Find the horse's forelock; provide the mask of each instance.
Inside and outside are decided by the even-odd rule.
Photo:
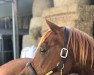
[[[72,29],[72,35],[70,39],[70,42],[72,46],[73,50],[73,54],[74,54],[75,61],[79,60],[80,64],[84,64],[83,65],[87,64],[87,60],[90,59],[91,61],[91,65],[90,66],[92,67],[94,59],[94,49],[93,51],[94,47],[94,39],[87,35],[87,34],[76,29]],[[89,59],[89,57],[90,57],[90,58]]]
[[[40,42],[39,42],[38,46],[39,48],[41,44],[45,41],[48,36],[49,38],[50,33],[51,35],[51,30],[48,30],[48,31],[44,33],[44,34],[41,38]]]

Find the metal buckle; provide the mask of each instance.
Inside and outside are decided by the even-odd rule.
[[[66,48],[62,48],[60,54],[61,58],[67,58],[68,53],[68,49]]]

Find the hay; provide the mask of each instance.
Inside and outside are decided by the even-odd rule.
[[[77,13],[78,6],[79,5],[75,4],[71,6],[68,5],[63,7],[64,8],[60,7],[56,7],[48,9],[44,11],[42,16],[47,18],[48,19],[52,22],[60,26],[67,25],[68,26],[72,26],[72,28],[75,24],[74,20],[77,20],[79,17],[79,13]]]
[[[48,16],[61,14],[62,16],[62,14],[73,13],[77,12],[78,9],[78,5],[76,4],[72,4],[74,5],[69,6],[71,5],[68,5],[60,7],[55,7],[48,9],[44,10],[42,16]]]
[[[93,28],[92,30],[93,26],[93,21],[86,21],[76,20],[75,22],[76,28],[80,29],[80,30],[85,32],[91,36],[93,36]]]
[[[47,9],[48,8],[53,7],[53,0],[34,0],[32,11],[33,17],[40,17],[42,14],[43,10]]]
[[[85,5],[90,3],[89,0],[61,0],[57,1],[59,0],[54,0],[54,6],[57,7],[61,7],[63,5],[70,5],[70,6],[74,4],[78,4],[82,5],[86,4]]]
[[[32,35],[33,28],[34,29],[36,28],[41,29],[41,33],[42,32],[42,28],[44,24],[45,20],[44,18],[40,17],[34,17],[36,18],[32,18],[30,22],[29,34]],[[37,30],[38,29],[36,29],[36,30]]]
[[[36,44],[36,40],[35,42],[34,37],[33,39],[31,35],[24,35],[23,38],[22,44],[22,48],[27,47],[29,47],[33,45],[34,44]]]
[[[94,21],[94,6],[92,5],[79,5],[78,10],[79,15],[80,13],[79,18],[80,20],[87,21],[92,21],[90,20]]]

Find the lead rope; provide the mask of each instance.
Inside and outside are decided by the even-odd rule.
[[[62,75],[62,68],[60,74],[61,75]]]
[[[49,72],[44,75],[50,75],[54,72],[52,71]]]
[[[45,75],[49,75],[54,74],[52,73],[59,71],[57,70],[58,66],[56,67],[52,70],[46,73]],[[62,71],[64,68],[64,63],[60,71],[60,75],[64,74],[62,72]]]
[[[61,69],[60,75],[63,75],[62,71],[64,68],[64,63]]]
[[[51,75],[56,72],[58,71],[58,65],[51,70],[44,75]]]

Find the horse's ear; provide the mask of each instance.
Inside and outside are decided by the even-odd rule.
[[[47,20],[46,19],[47,24],[52,31],[55,32],[61,29],[60,28],[60,27],[53,23]]]

